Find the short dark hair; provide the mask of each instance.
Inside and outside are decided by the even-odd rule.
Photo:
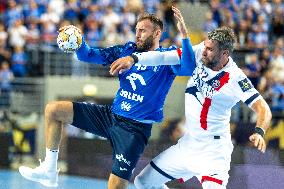
[[[144,20],[148,20],[152,23],[153,23],[154,26],[159,28],[159,29],[163,30],[163,23],[161,19],[159,18],[154,14],[149,13],[145,12],[145,13],[140,14],[137,20],[137,23],[142,21]]]
[[[234,31],[230,28],[225,26],[216,29],[208,33],[208,38],[209,40],[213,40],[217,41],[220,49],[223,50],[229,50],[230,55],[232,53],[234,49],[235,37]]]

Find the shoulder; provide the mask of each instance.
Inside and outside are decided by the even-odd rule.
[[[136,43],[131,41],[129,41],[123,45],[123,48],[126,49],[136,49]]]
[[[136,44],[133,42],[130,41],[124,44],[115,45],[106,47],[107,48],[102,48],[105,49],[118,49],[125,50],[132,49],[136,49]]]
[[[174,45],[168,47],[164,47],[160,46],[158,50],[157,48],[157,50],[162,52],[167,51],[175,50],[179,48],[178,47]]]
[[[202,54],[204,47],[204,41],[202,41],[202,42],[196,45],[195,45],[192,47],[195,55],[195,57],[197,64],[200,64],[201,62]]]
[[[119,45],[110,46],[105,48],[100,49],[102,53],[103,52],[110,53],[110,54],[114,53],[118,55],[122,55],[121,54],[125,56],[125,53],[129,53],[127,55],[132,53],[136,48],[136,44],[133,42],[127,42],[127,43]]]
[[[242,69],[237,66],[237,65],[231,57],[229,57],[229,61],[227,66],[226,64],[226,67],[224,71],[229,72],[230,74],[230,78],[233,80],[237,80],[241,78],[246,78],[246,76],[242,70]]]
[[[203,50],[205,45],[204,46],[204,41],[203,41],[198,44],[193,46],[193,49],[196,50],[201,50],[199,49]]]
[[[237,85],[241,87],[244,92],[244,87],[248,87],[251,88],[252,86],[251,82],[250,81],[242,70],[241,68],[240,68],[236,65],[232,67],[230,71],[232,80],[235,86],[236,85]]]

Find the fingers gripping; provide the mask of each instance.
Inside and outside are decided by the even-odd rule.
[[[266,149],[266,145],[265,141],[262,136],[256,133],[254,133],[254,134],[249,137],[251,138],[249,138],[252,143],[253,143],[254,147],[255,147],[263,153],[264,153]]]
[[[68,26],[64,26],[60,28],[59,28],[58,32],[62,32],[61,31],[69,28],[73,28],[77,30],[80,34],[82,34],[81,30],[77,27],[73,25],[66,25]]]
[[[125,57],[121,58],[113,62],[110,67],[110,71],[109,71],[111,75],[117,75],[118,73],[120,74],[129,69],[130,69],[133,64],[132,60],[131,62],[131,57]]]

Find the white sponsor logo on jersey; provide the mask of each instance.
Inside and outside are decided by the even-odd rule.
[[[142,76],[138,74],[134,73],[133,73],[129,75],[125,78],[128,79],[130,82],[131,86],[134,91],[135,91],[137,87],[136,86],[135,81],[138,80],[141,84],[141,85],[145,86],[146,84],[146,83]]]
[[[126,111],[130,111],[131,107],[131,104],[127,102],[123,101],[121,104],[121,109]]]
[[[128,91],[122,89],[120,92],[120,96],[121,96],[130,100],[131,100],[135,101],[140,102],[142,103],[144,98],[145,97],[138,94],[132,93]]]

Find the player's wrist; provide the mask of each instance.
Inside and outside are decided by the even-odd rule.
[[[186,30],[185,32],[182,32],[181,37],[182,35],[182,39],[186,39],[189,38],[189,34]]]
[[[134,64],[138,63],[139,59],[137,55],[133,54],[130,55],[130,56],[133,60],[133,64]]]
[[[255,133],[256,133],[262,136],[263,138],[265,134],[265,129],[262,128],[258,126],[256,126],[254,132]]]

